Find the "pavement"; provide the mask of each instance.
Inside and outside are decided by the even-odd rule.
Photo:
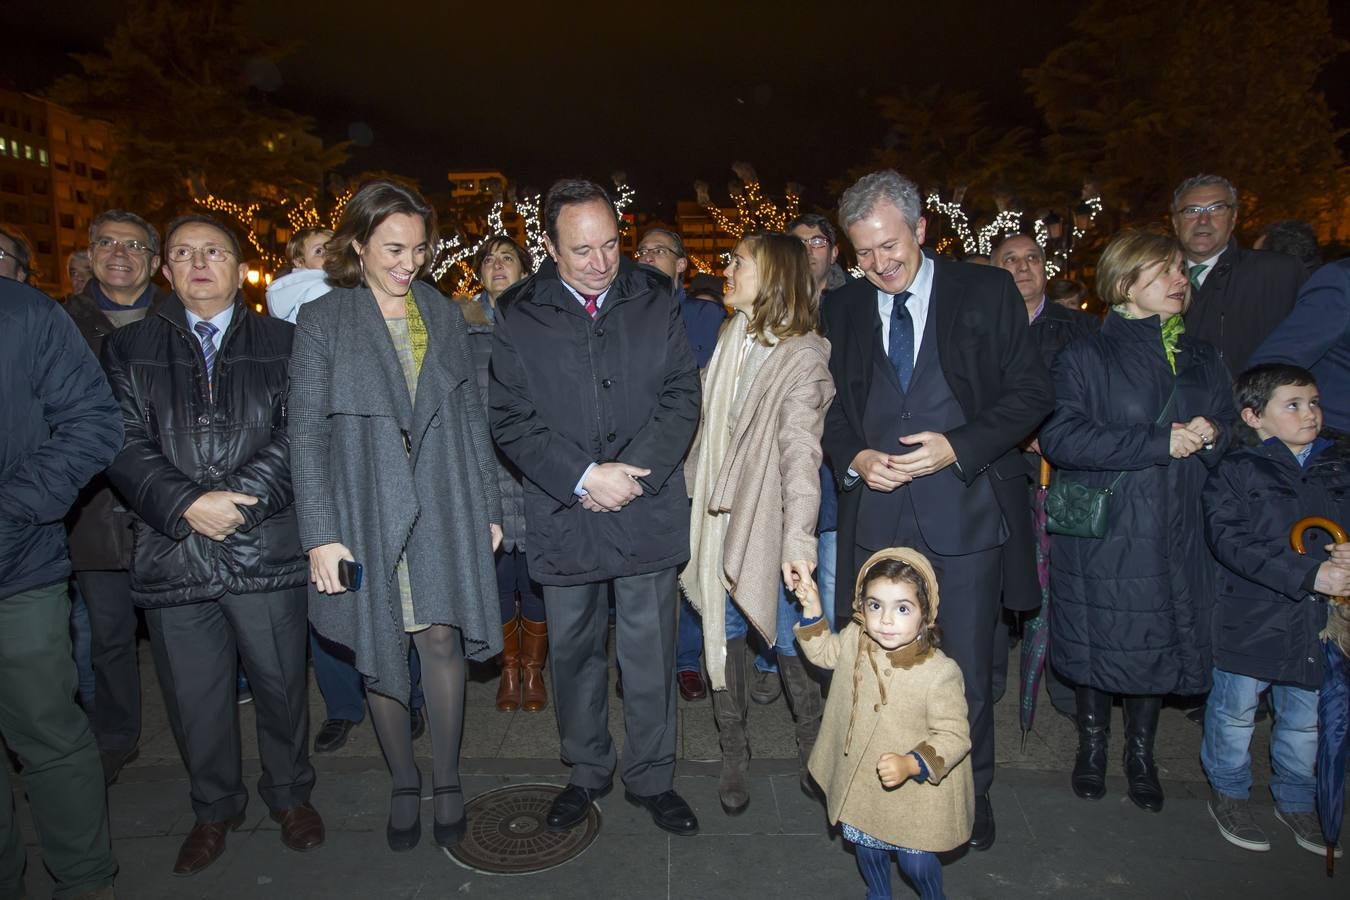
[[[109,811],[120,872],[116,892],[124,900],[211,900],[215,898],[690,898],[851,898],[866,894],[851,855],[829,828],[822,806],[799,792],[792,725],[784,700],[751,710],[751,804],[743,816],[727,817],[716,800],[718,748],[710,701],[680,702],[676,786],[700,816],[701,831],[694,837],[674,837],[655,828],[646,813],[624,802],[620,787],[599,802],[602,823],[599,838],[580,857],[547,872],[520,876],[490,876],[466,869],[430,841],[430,789],[423,805],[424,841],[411,853],[393,854],[383,840],[390,781],[369,723],[361,723],[341,751],[313,757],[319,778],[312,799],[327,823],[327,842],[304,855],[286,850],[260,799],[252,797],[245,826],[231,836],[223,858],[191,879],[169,875],[179,844],[193,823],[185,771],[172,739],[147,645],[141,644],[145,725],[139,755],[109,790]],[[1072,725],[1043,698],[1036,722],[1023,748],[1017,716],[1017,650],[1012,651],[1009,695],[996,707],[998,772],[991,795],[999,831],[995,847],[984,853],[956,853],[943,862],[949,898],[1242,898],[1253,897],[1350,898],[1350,856],[1332,880],[1325,877],[1322,858],[1299,848],[1275,816],[1267,789],[1269,722],[1258,724],[1253,742],[1255,813],[1273,841],[1271,853],[1241,851],[1221,840],[1206,810],[1208,791],[1198,760],[1200,729],[1172,707],[1164,710],[1155,752],[1167,797],[1164,812],[1149,814],[1130,804],[1118,766],[1121,725],[1117,709],[1107,798],[1096,802],[1078,800],[1067,785],[1076,741]],[[468,687],[462,771],[466,797],[511,783],[566,783],[553,713],[498,713],[493,705],[496,683],[491,667],[475,667]],[[28,897],[47,900],[53,887],[41,861],[18,777],[16,799],[29,852]],[[240,706],[245,782],[253,787],[259,772],[252,705]],[[610,707],[611,732],[622,747],[622,705],[615,700]],[[311,731],[323,720],[322,700],[311,686]],[[429,738],[417,744],[424,772],[430,770]],[[895,872],[894,897],[916,896]]]

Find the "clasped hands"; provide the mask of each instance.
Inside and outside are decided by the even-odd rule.
[[[183,514],[183,518],[192,530],[219,543],[234,534],[246,522],[240,506],[252,506],[259,502],[259,498],[246,494],[224,490],[207,492],[194,501]]]
[[[934,473],[956,462],[956,454],[946,436],[942,433],[926,431],[900,437],[898,443],[908,446],[918,446],[916,450],[906,454],[887,454],[876,450],[866,449],[858,452],[849,467],[859,475],[870,489],[881,492],[889,492],[916,479]]]
[[[596,465],[589,470],[581,486],[587,492],[581,499],[582,508],[592,512],[617,512],[644,492],[637,479],[652,474],[649,469],[618,462],[609,462]]]
[[[1200,451],[1211,449],[1218,436],[1218,429],[1205,417],[1197,416],[1184,423],[1172,423],[1169,446],[1169,453],[1172,458],[1181,459]]]

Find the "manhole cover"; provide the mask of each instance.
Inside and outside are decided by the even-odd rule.
[[[466,806],[468,829],[460,844],[448,852],[458,863],[481,873],[514,875],[541,872],[567,863],[585,851],[598,836],[601,817],[598,809],[592,805],[584,822],[565,832],[551,832],[544,824],[548,809],[563,788],[550,784],[517,784],[486,792],[472,799]]]

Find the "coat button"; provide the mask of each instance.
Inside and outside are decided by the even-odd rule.
[[[602,380],[601,385],[602,387],[607,389],[611,387],[613,383],[611,379],[606,378]]]
[[[880,704],[874,704],[873,708],[874,712],[880,712],[881,706]]]
[[[901,420],[907,420],[911,418],[912,414],[907,411],[901,413]]]
[[[605,330],[602,328],[600,328],[595,331],[595,337],[602,338],[605,334]]]
[[[608,442],[612,443],[616,441],[617,437],[613,431],[607,434],[606,438]]]
[[[219,475],[219,470],[215,465],[208,467],[207,471],[209,475],[214,477]]]
[[[210,422],[210,417],[207,415],[200,415],[197,420],[197,424],[202,425],[208,425]]]

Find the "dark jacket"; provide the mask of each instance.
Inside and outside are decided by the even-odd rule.
[[[1350,432],[1350,258],[1323,266],[1302,286],[1293,310],[1262,343],[1250,358],[1249,365],[1266,362],[1291,363],[1311,370],[1319,386],[1326,425],[1343,433]]]
[[[1174,377],[1164,353],[1158,316],[1135,321],[1110,312],[1100,333],[1072,342],[1058,354],[1053,369],[1057,409],[1040,431],[1041,448],[1056,469],[1054,477],[1105,488],[1124,471],[1109,502],[1109,533],[1101,540],[1053,535],[1051,550],[1051,662],[1067,680],[1107,691],[1130,694],[1197,694],[1208,690],[1211,671],[1210,621],[1214,594],[1214,565],[1205,542],[1201,491],[1209,468],[1217,464],[1231,436],[1234,417],[1230,380],[1214,347],[1187,334],[1180,337]],[[1171,424],[1204,415],[1220,432],[1213,448],[1180,460],[1170,457]],[[1175,388],[1169,413],[1157,422]]]
[[[1056,356],[1061,349],[1075,338],[1100,331],[1102,322],[1097,316],[1078,310],[1070,309],[1061,304],[1047,299],[1041,314],[1029,325],[1032,342],[1039,352],[1048,372],[1051,368]]]
[[[688,340],[695,360],[699,369],[706,367],[716,346],[720,330],[727,318],[725,307],[720,303],[689,295],[681,288],[676,291]]]
[[[11,279],[0,279],[0,599],[66,579],[71,571],[63,519],[83,485],[110,463],[121,444],[122,430],[117,408],[102,371],[62,307],[36,290]]]
[[[1302,556],[1292,549],[1289,538],[1292,525],[1305,516],[1321,516],[1340,523],[1350,522],[1350,465],[1329,440],[1319,439],[1304,467],[1277,438],[1260,445],[1235,450],[1213,470],[1204,487],[1207,539],[1221,566],[1217,575],[1218,598],[1213,620],[1214,666],[1227,672],[1317,690],[1322,682],[1323,655],[1317,633],[1327,625],[1327,604],[1311,591],[1317,569],[1326,556],[1322,548],[1330,537],[1309,531],[1305,542],[1310,555]]]
[[[1030,520],[1027,472],[1018,446],[1054,408],[1051,381],[1029,339],[1025,306],[1009,274],[1001,269],[936,259],[929,315],[936,318],[937,353],[941,369],[967,423],[945,434],[957,456],[956,475],[967,486],[988,478],[1004,520]],[[874,353],[881,353],[876,287],[860,279],[833,292],[821,312],[831,347],[830,369],[838,392],[827,416],[822,442],[841,489],[851,461],[866,447],[863,420],[873,369]],[[1005,546],[1005,589],[1004,604],[1015,609],[1035,608],[1040,603],[1028,528],[1009,537],[1026,543],[1021,548]],[[853,558],[854,535],[862,485],[840,493],[836,609],[852,606],[853,576],[862,560]]]
[[[112,489],[104,473],[99,473],[87,484],[67,518],[72,566],[75,571],[104,570],[126,570],[130,567],[132,514]],[[95,281],[91,279],[84,292],[71,295],[65,308],[97,358],[101,355],[103,339],[116,328],[100,309],[93,295]],[[148,287],[152,295],[152,305],[161,301],[166,295],[152,284]]]
[[[221,337],[215,364],[214,397],[209,390],[200,342],[189,329],[182,301],[170,294],[143,320],[115,331],[104,339],[103,362],[121,409],[127,441],[107,473],[112,484],[136,514],[130,575],[133,600],[142,607],[164,607],[214,599],[226,593],[268,592],[304,585],[308,568],[300,552],[290,476],[286,398],[293,325],[254,313],[237,297],[232,322]],[[215,490],[232,490],[260,498],[256,505],[239,507],[246,521],[236,533],[219,543],[193,531],[182,515],[200,496]]]
[[[663,276],[625,258],[594,321],[561,280],[552,260],[500,297],[493,347],[490,420],[497,445],[525,476],[528,564],[532,576],[542,584],[570,585],[654,572],[683,564],[689,557],[689,506],[682,465],[697,426],[700,406],[699,377],[679,309]],[[591,513],[582,507],[573,489],[591,462],[619,461],[652,470],[639,481],[644,493],[617,513]]]
[[[1299,288],[1307,276],[1302,263],[1293,257],[1273,252],[1247,249],[1239,246],[1235,238],[1231,239],[1194,296],[1185,317],[1187,334],[1213,344],[1234,378],[1245,369],[1252,354],[1261,343],[1293,309]]]

